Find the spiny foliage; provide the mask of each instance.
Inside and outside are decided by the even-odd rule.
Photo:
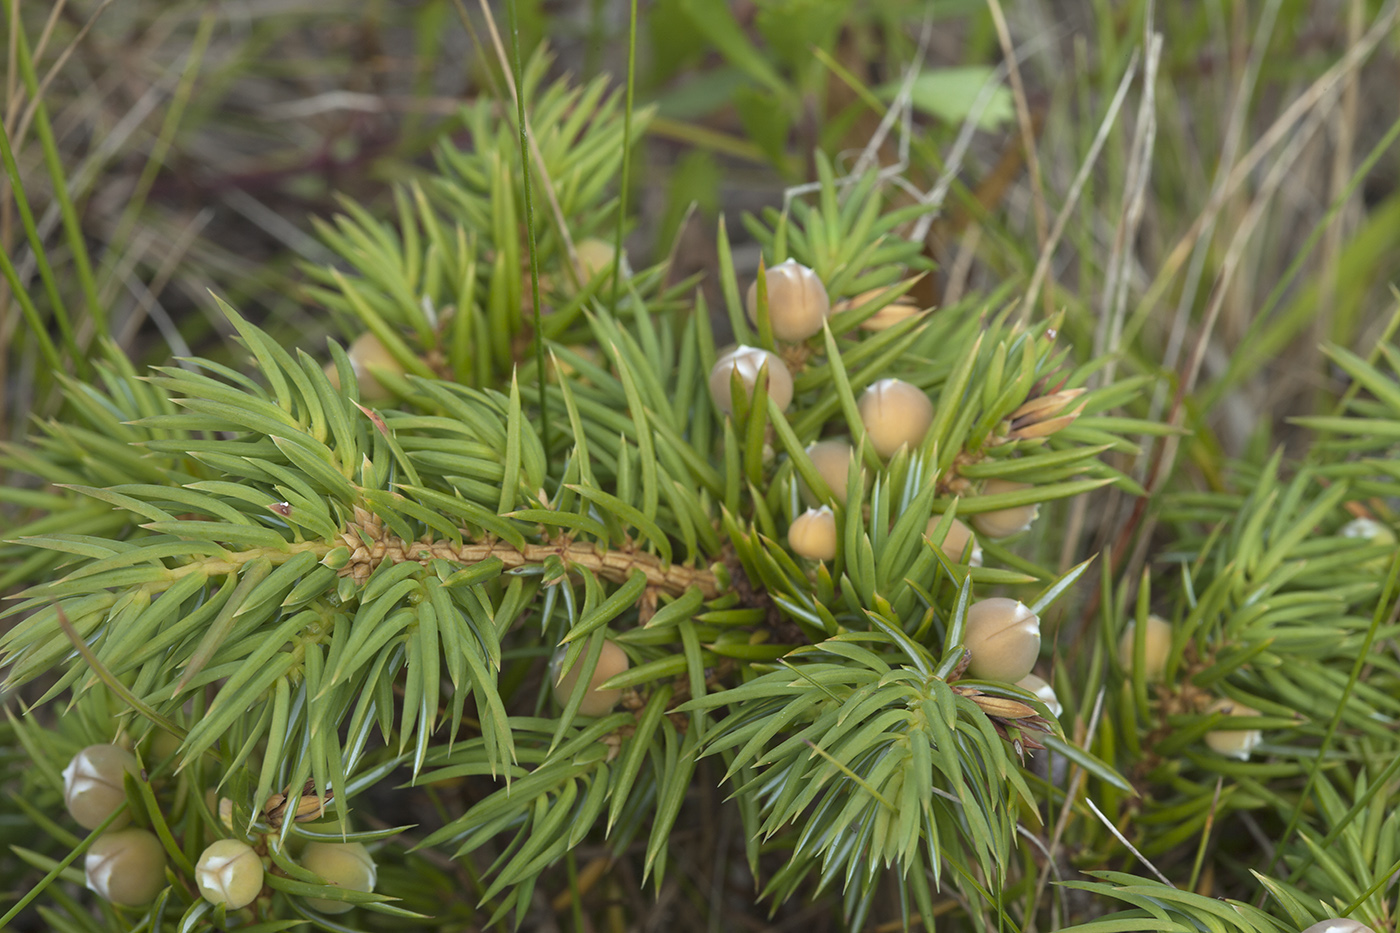
[[[3,643],[11,688],[55,670],[37,706],[70,692],[77,707],[113,708],[117,735],[137,742],[163,728],[179,738],[171,778],[194,799],[212,785],[235,802],[231,829],[197,805],[167,814],[148,785],[143,814],[185,852],[225,832],[258,834],[281,867],[299,824],[273,817],[305,793],[347,826],[353,797],[403,764],[416,784],[470,779],[497,787],[422,839],[458,859],[495,851],[476,896],[494,913],[524,912],[539,874],[594,831],[619,852],[645,838],[644,871],[663,877],[669,836],[701,756],[721,756],[746,824],[756,874],[762,838],[794,839],[788,863],[767,885],[782,900],[813,872],[848,889],[852,916],[862,916],[885,866],[909,881],[911,911],[933,912],[925,875],[955,868],[956,884],[1005,877],[1019,808],[1036,806],[1017,752],[1047,744],[1115,778],[1060,738],[1045,708],[1019,688],[960,680],[962,619],[974,589],[1040,582],[1040,610],[1083,573],[1057,577],[1016,560],[1008,570],[953,565],[923,536],[930,518],[1073,496],[1115,479],[1095,457],[1115,441],[1094,416],[1122,396],[1092,391],[1059,434],[1013,431],[1010,418],[1028,399],[1079,381],[1044,326],[1022,331],[977,299],[869,335],[854,327],[900,295],[898,287],[833,317],[819,340],[787,351],[796,370],[796,410],[786,415],[761,390],[730,419],[717,413],[703,387],[717,356],[704,303],[692,310],[657,291],[665,269],[629,278],[614,300],[596,279],[570,286],[561,240],[545,220],[534,234],[561,301],[543,318],[553,369],[511,365],[523,348],[518,166],[509,160],[510,125],[476,108],[473,153],[444,149],[441,177],[406,191],[393,229],[354,209],[325,235],[356,270],[319,272],[316,296],[372,331],[403,366],[394,407],[361,405],[353,362],[335,345],[330,366],[280,345],[227,309],[255,365],[250,376],[202,359],[138,375],[108,367],[102,385],[70,384],[70,409],[8,463],[55,481],[51,512],[21,530],[27,556],[10,577],[29,580]],[[913,212],[888,209],[871,179],[841,198],[829,177],[820,205],[780,221],[770,248],[814,261],[838,299],[901,278],[920,260],[896,232]],[[606,185],[621,161],[615,102],[597,84],[581,93],[557,86],[539,93],[542,159],[569,230],[587,232],[617,221]],[[855,397],[872,381],[899,376],[938,398],[938,415],[922,446],[885,464],[865,445]],[[558,644],[564,666],[592,674],[606,639],[624,646],[633,666],[610,683],[626,691],[622,709],[596,719],[578,714],[588,676],[558,710],[542,667]],[[812,572],[781,543],[804,483],[837,509],[843,553]],[[844,507],[808,461],[804,447],[832,429],[851,435],[875,479],[868,493],[857,470]],[[748,329],[725,242],[721,286],[739,339],[774,345]],[[1004,474],[1033,487],[979,498],[975,483]],[[191,918],[206,908],[179,884],[166,893]],[[87,726],[80,741],[110,741],[112,729]],[[41,799],[58,793],[53,769],[44,769]],[[272,888],[297,893],[289,868]],[[404,914],[362,894],[378,913]],[[531,403],[545,377],[545,410]]]
[[[1382,927],[1394,907],[1379,894],[1393,856],[1395,665],[1377,646],[1393,636],[1394,547],[1334,535],[1357,498],[1394,495],[1388,452],[1400,414],[1395,374],[1335,350],[1358,384],[1310,464],[1246,466],[1225,493],[1168,498],[1161,517],[1177,540],[1171,585],[1124,586],[1101,561],[1101,620],[1074,675],[1059,670],[1067,722],[1095,726],[1069,738],[1044,702],[1017,686],[967,678],[963,645],[969,604],[994,590],[1016,593],[1041,615],[1084,579],[1089,562],[1060,573],[988,540],[985,567],[954,563],[939,549],[955,518],[1138,486],[1105,459],[1164,428],[1112,412],[1133,405],[1146,377],[1089,387],[1100,366],[1056,345],[1057,321],[1011,324],[1011,286],[870,331],[859,327],[900,297],[928,263],[900,234],[917,210],[898,207],[871,175],[843,188],[820,158],[818,198],[750,224],[771,264],[792,255],[817,269],[839,309],[810,341],[776,345],[764,303],[750,322],[722,225],[718,285],[735,339],[777,352],[794,373],[794,406],[785,412],[760,384],[723,416],[705,389],[717,355],[706,302],[666,283],[669,269],[594,271],[573,262],[568,242],[625,224],[611,195],[627,140],[604,86],[541,88],[539,61],[524,84],[557,217],[545,211],[525,230],[517,133],[489,106],[469,111],[473,151],[443,150],[438,178],[405,188],[392,226],[353,208],[323,233],[351,268],[316,271],[313,296],[385,346],[402,371],[375,369],[388,403],[362,398],[357,361],[332,343],[329,363],[282,346],[228,308],[252,368],[188,359],[141,376],[119,361],[98,367],[98,381],[68,383],[68,408],[3,460],[51,484],[17,498],[31,513],[9,546],[5,585],[25,585],[0,644],[10,690],[38,681],[31,714],[8,726],[36,764],[24,777],[24,813],[55,845],[19,854],[57,879],[88,844],[56,821],[63,763],[85,744],[131,743],[149,774],[128,784],[128,806],[165,844],[171,883],[144,912],[100,906],[103,928],[57,884],[48,887],[71,929],[282,928],[304,918],[330,930],[523,921],[541,877],[584,839],[600,840],[661,884],[676,822],[706,756],[717,759],[745,830],[749,866],[772,901],[840,887],[852,926],[864,923],[883,884],[895,885],[904,917],[931,923],[955,901],[973,928],[1022,926],[1018,897],[1047,872],[1016,838],[1037,835],[1057,806],[1076,817],[1066,843],[1090,866],[1124,850],[1088,816],[1091,803],[1142,853],[1175,861],[1214,822],[1265,816],[1289,828],[1278,856],[1290,879],[1258,878],[1286,918],[1119,873],[1076,884],[1132,906],[1074,929],[1283,930],[1348,906]],[[250,837],[273,864],[262,898],[242,912],[210,907],[193,888],[193,862],[207,841]],[[883,461],[867,441],[857,402],[865,387],[894,376],[929,394],[936,412],[922,442]],[[378,894],[328,887],[294,860],[306,839],[367,841],[385,870]],[[1154,604],[1173,621],[1175,651],[1160,684],[1112,660],[1130,614],[1141,631]],[[399,779],[429,792],[467,788],[420,836],[364,818]],[[1263,763],[1203,753],[1197,741],[1224,719],[1206,707],[1219,694],[1261,712],[1232,726],[1266,729]],[[833,509],[839,548],[830,562],[805,562],[784,543],[805,494]],[[623,698],[611,713],[583,715],[584,697],[608,641],[623,648],[631,667],[607,681]],[[839,434],[856,450],[843,497],[829,487],[805,448]],[[528,316],[526,252],[533,241],[548,279],[544,314]],[[363,905],[352,927],[308,907],[307,896]],[[465,869],[471,891],[421,853],[426,845]],[[573,691],[556,699],[548,666],[580,671]],[[1337,875],[1365,861],[1371,872],[1343,886]],[[534,364],[533,340],[550,351],[545,369]],[[66,693],[70,716],[46,717]],[[989,479],[1025,485],[988,494]]]

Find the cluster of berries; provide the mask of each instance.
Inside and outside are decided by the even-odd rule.
[[[1142,655],[1138,654],[1136,621],[1130,621],[1119,639],[1118,652],[1120,664],[1131,675],[1139,669],[1140,662],[1145,683],[1160,683],[1164,678],[1172,647],[1173,635],[1170,623],[1155,615],[1148,615],[1143,631]],[[1258,730],[1223,729],[1207,732],[1204,740],[1208,747],[1220,755],[1245,760],[1262,741],[1262,732]],[[1260,712],[1228,697],[1221,697],[1206,705],[1203,712],[1209,715],[1217,713],[1234,718],[1248,718],[1261,716]]]
[[[77,823],[90,831],[106,823],[108,828],[88,849],[85,860],[86,885],[104,899],[119,906],[140,907],[150,902],[167,884],[167,856],[161,840],[149,830],[127,826],[125,775],[139,781],[139,764],[131,751],[114,744],[99,744],[82,749],[63,771],[66,808]],[[265,860],[254,847],[236,838],[218,839],[204,849],[195,867],[195,881],[201,896],[212,904],[240,910],[255,901],[264,888]],[[300,859],[301,866],[329,883],[352,891],[371,892],[376,882],[377,868],[367,849],[359,843],[311,843],[306,844]],[[324,914],[342,913],[353,908],[349,902],[307,897],[307,906]]]
[[[908,382],[890,377],[870,385],[856,403],[866,438],[880,458],[889,458],[902,447],[916,447],[922,442],[934,420],[934,407],[926,393]],[[768,316],[774,338],[787,342],[801,342],[818,333],[831,313],[831,303],[823,283],[813,270],[790,259],[763,272]],[[781,358],[772,352],[743,345],[722,352],[709,375],[709,392],[718,410],[726,415],[734,411],[733,389],[736,383],[751,396],[762,374],[767,373],[767,394],[782,411],[792,403],[793,376]],[[815,561],[835,558],[837,537],[834,517],[828,507],[812,507],[791,524],[788,542],[796,554]],[[845,439],[816,441],[806,453],[836,498],[843,505],[847,497],[847,482],[855,451]],[[1032,505],[978,513],[971,521],[979,532],[995,539],[1026,530],[1037,516],[1038,506]],[[943,550],[953,559],[965,559],[973,566],[981,566],[981,551],[969,526],[955,518],[943,541]],[[882,330],[918,312],[910,304],[896,302],[861,324],[864,329]],[[993,479],[984,483],[983,494],[991,495],[1027,489],[1029,485]],[[757,323],[759,311],[757,280],[748,291],[746,308],[751,321]],[[929,522],[928,533],[933,535],[939,516]]]
[[[1060,708],[1048,683],[1031,673],[1040,645],[1039,618],[1017,600],[993,597],[974,604],[969,611],[965,643],[970,653],[969,672],[976,677],[1014,682],[1035,694],[1055,712]],[[921,445],[934,420],[934,407],[926,392],[907,382],[889,377],[870,385],[856,402],[866,438],[874,452],[886,460],[903,448]],[[815,271],[789,260],[764,272],[769,322],[775,339],[793,342],[805,340],[819,332],[832,310],[827,292]],[[766,370],[768,396],[783,410],[792,402],[793,378],[781,358],[765,350],[741,345],[721,355],[710,375],[709,388],[717,409],[732,414],[735,381],[750,394]],[[978,513],[970,519],[973,527],[953,518],[938,546],[949,559],[980,567],[983,555],[974,530],[990,538],[1003,538],[1027,529],[1037,516],[1039,506],[1029,505]],[[815,497],[804,488],[804,495],[813,507],[795,518],[789,529],[788,544],[796,555],[816,562],[835,559],[838,539],[835,516],[828,506],[816,506]],[[856,454],[849,441],[837,438],[818,441],[807,448],[807,456],[838,502],[844,505],[848,497],[848,483]],[[866,329],[881,330],[917,312],[911,305],[899,302],[862,324]],[[993,479],[984,483],[983,494],[999,494],[1025,489],[1028,485]],[[747,310],[751,321],[758,318],[758,282],[748,292]],[[928,522],[926,534],[933,539],[943,516],[935,515]]]

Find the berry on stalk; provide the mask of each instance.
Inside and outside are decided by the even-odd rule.
[[[812,560],[831,560],[835,558],[837,550],[837,529],[834,515],[829,507],[824,506],[817,509],[810,509],[792,521],[789,531],[789,544],[795,553],[804,558]]]
[[[774,338],[789,342],[800,342],[819,332],[831,309],[829,297],[824,285],[813,270],[790,259],[764,271],[769,319]],[[758,319],[758,283],[756,279],[748,290],[746,306],[749,320],[757,327]]]
[[[922,441],[932,423],[934,411],[932,403],[924,392],[915,386],[898,379],[883,379],[866,388],[858,403],[859,413],[871,445],[882,458],[888,458],[902,446],[915,447]]]
[[[1172,644],[1171,624],[1155,615],[1149,615],[1146,623],[1144,653],[1144,680],[1148,683],[1158,682],[1163,679]],[[1118,649],[1119,660],[1125,670],[1131,674],[1135,669],[1136,633],[1136,621],[1130,621],[1119,640]]]
[[[612,641],[605,641],[596,666],[578,710],[579,714],[587,716],[602,716],[611,712],[621,698],[623,692],[618,689],[601,689],[601,685],[613,677],[629,669],[630,661],[623,649]],[[561,707],[567,705],[580,676],[581,663],[577,663],[560,677],[560,671],[568,650],[562,647],[556,651],[550,666],[550,676],[554,686],[554,695]]]
[[[138,761],[131,752],[116,745],[101,744],[85,747],[69,763],[63,772],[65,805],[75,820],[86,829],[94,829],[126,803],[123,772],[137,775],[139,771]],[[130,817],[124,812],[110,825],[109,829],[118,829],[128,824]]]
[[[1037,517],[1039,509],[1038,503],[978,513],[972,516],[971,520],[976,530],[993,539],[1008,537],[1028,529]],[[993,495],[1033,488],[1031,484],[1020,483],[999,479],[990,479],[984,484],[983,495]]]
[[[310,842],[303,851],[300,865],[333,885],[350,890],[366,893],[372,892],[377,880],[377,866],[366,848],[361,843],[332,843]],[[355,905],[345,901],[308,897],[305,902],[309,907],[323,914],[338,914],[350,911]]]
[[[968,609],[963,643],[972,655],[967,671],[975,678],[1015,683],[1029,675],[1039,654],[1040,643],[1039,618],[1018,600],[1002,597],[993,597],[973,603]]]
[[[711,397],[717,409],[724,415],[732,414],[734,409],[732,394],[731,377],[736,374],[747,395],[751,398],[761,370],[766,370],[768,374],[767,394],[781,410],[786,410],[793,397],[793,381],[789,370],[779,357],[762,349],[741,345],[721,355],[712,369],[708,384]]]
[[[253,848],[242,841],[231,839],[219,839],[205,848],[196,865],[196,880],[201,894],[205,900],[215,905],[224,904],[230,909],[241,909],[254,901],[263,887],[264,871],[263,863]]]
[[[85,855],[85,881],[88,888],[113,904],[130,907],[139,907],[151,901],[166,884],[165,874],[166,856],[159,839],[151,832],[143,829],[129,828],[105,833],[94,842]]]

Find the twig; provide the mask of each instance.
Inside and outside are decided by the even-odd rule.
[[[1102,812],[1087,795],[1084,801],[1088,807],[1116,839],[1130,851],[1133,855],[1161,881],[1171,887],[1177,887],[1142,854]]]

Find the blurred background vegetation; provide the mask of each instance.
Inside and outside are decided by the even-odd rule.
[[[1148,370],[1180,371],[1200,351],[1192,414],[1217,417],[1203,448],[1237,446],[1286,412],[1305,414],[1328,372],[1315,348],[1322,337],[1350,347],[1382,325],[1386,277],[1400,265],[1397,155],[1387,149],[1360,179],[1353,172],[1395,124],[1395,32],[1367,36],[1384,12],[1376,0],[1168,3],[1018,2],[993,16],[986,2],[661,0],[639,7],[635,100],[657,110],[630,181],[640,218],[629,245],[644,263],[668,246],[678,253],[677,276],[713,267],[716,217],[782,204],[785,187],[811,179],[817,149],[848,168],[873,138],[886,166],[907,155],[909,187],[926,191],[937,181],[986,77],[1015,49],[1023,112],[1004,85],[984,108],[949,193],[950,208],[927,231],[927,249],[941,271],[922,287],[938,303],[987,285],[1029,283],[1051,222],[1070,207],[1046,275],[1045,307],[1066,307],[1071,324]],[[329,322],[303,299],[298,263],[332,258],[313,230],[345,198],[383,216],[391,207],[391,185],[431,173],[434,140],[468,143],[459,105],[499,91],[499,66],[474,5],[465,28],[453,0],[421,2],[29,2],[5,0],[5,119],[15,166],[53,273],[36,267],[21,214],[8,190],[0,208],[0,239],[47,329],[72,335],[81,350],[104,333],[141,363],[206,351],[228,335],[210,292],[318,352]],[[549,43],[554,74],[627,76],[629,8],[620,2],[520,2],[517,8],[521,49]],[[20,303],[9,289],[0,295],[5,435],[22,434],[27,413],[52,407],[51,381]],[[1067,199],[1132,55],[1142,52],[1148,13],[1163,40],[1150,87],[1136,79],[1076,199]],[[912,111],[881,137],[880,120],[913,67]],[[757,251],[731,221],[741,263],[756,267]],[[1117,312],[1112,334],[1096,334],[1105,309]],[[1315,86],[1333,68],[1341,88]]]
[[[1366,352],[1392,323],[1400,244],[1400,42],[1394,3],[1366,0],[947,0],[659,0],[639,3],[636,47],[629,45],[629,6],[616,0],[520,0],[514,7],[520,50],[549,46],[551,76],[628,78],[630,55],[636,105],[656,108],[627,180],[638,223],[627,234],[632,264],[640,268],[673,252],[672,280],[715,270],[717,223],[726,216],[742,281],[752,276],[761,251],[738,217],[775,207],[814,174],[819,151],[843,173],[874,159],[916,200],[946,188],[945,208],[922,232],[936,271],[918,285],[924,304],[948,305],[973,292],[1027,295],[1037,315],[1060,311],[1080,357],[1108,354],[1116,378],[1142,376],[1150,391],[1140,415],[1182,426],[1186,435],[1113,462],[1149,489],[1220,491],[1233,457],[1259,458],[1278,444],[1303,457],[1309,438],[1288,419],[1327,411],[1350,377],[1318,349],[1325,341]],[[380,217],[394,212],[393,185],[432,174],[435,141],[471,148],[462,103],[509,100],[481,8],[448,0],[245,0],[219,3],[154,0],[2,0],[5,147],[0,196],[0,250],[10,259],[0,301],[0,437],[18,442],[34,419],[57,415],[62,374],[86,375],[90,359],[124,354],[140,366],[194,353],[233,360],[231,333],[215,294],[290,345],[322,355],[335,321],[308,296],[306,266],[336,259],[316,230],[351,202]],[[623,861],[603,879],[604,918],[639,929],[767,928],[742,866],[740,831],[710,780],[676,832],[694,837],[654,901]],[[1082,502],[1062,510],[1057,562],[1064,568],[1139,528],[1138,499],[1116,492],[1090,515]],[[839,918],[839,894],[783,907],[772,929],[818,928]],[[563,917],[598,852],[581,851],[550,896]],[[1125,580],[1148,559],[1151,529],[1116,557]],[[3,497],[23,512],[19,483]],[[732,863],[704,861],[730,847]]]

